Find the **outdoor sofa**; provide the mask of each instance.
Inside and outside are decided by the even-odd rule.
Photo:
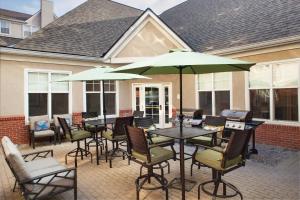
[[[4,136],[1,141],[2,145],[2,149],[4,154],[5,159],[8,165],[16,179],[15,187],[17,182],[19,184],[21,192],[26,200],[37,199],[43,199],[48,198],[60,193],[70,190],[74,190],[74,199],[77,199],[77,172],[75,168],[67,168],[56,161],[53,157],[53,150],[48,150],[31,153],[22,155],[16,146],[7,136]]]

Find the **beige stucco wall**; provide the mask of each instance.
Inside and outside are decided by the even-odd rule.
[[[5,55],[1,54],[0,59],[0,116],[19,115],[24,115],[24,72],[25,69],[30,69],[55,70],[70,71],[73,73],[88,69],[98,64],[91,62],[83,62],[85,63],[58,59],[41,58],[37,58],[28,56],[19,56]],[[83,92],[82,83],[77,82],[72,84],[72,112],[81,112],[83,109]]]

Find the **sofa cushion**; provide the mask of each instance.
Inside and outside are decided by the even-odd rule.
[[[39,120],[41,121],[36,121],[35,124],[34,131],[41,131],[48,130],[50,128],[50,124],[48,120]]]
[[[13,144],[11,140],[6,136],[5,135],[2,139],[2,144],[4,151],[6,157],[13,171],[16,175],[18,179],[22,180],[26,179],[30,177],[29,171],[25,168],[25,162],[20,152],[17,148],[15,144]]]
[[[25,166],[26,170],[30,172],[30,176],[31,174],[38,170],[45,169],[57,166],[61,166],[60,165],[54,158],[50,157],[49,158],[35,159],[37,160],[30,161],[25,163]]]
[[[28,184],[24,184],[25,190],[29,191],[33,193],[41,193],[37,196],[33,195],[29,195],[27,199],[42,198],[48,196],[49,193],[54,192],[59,192],[63,190],[64,190],[64,188],[58,187],[54,189],[55,186],[64,186],[71,187],[75,184],[73,179],[68,179],[59,177],[55,177],[51,175],[41,179],[40,181],[34,181],[33,184],[29,183]],[[50,172],[54,172],[60,170],[66,169],[64,166],[60,165],[48,168],[37,170],[33,172],[32,173],[33,176],[37,176],[45,174]],[[65,171],[59,174],[59,175],[64,177],[65,176],[71,178],[75,176],[74,172],[73,171],[67,175]],[[51,186],[47,186],[44,188],[43,184],[48,184],[51,180]]]
[[[34,137],[38,138],[39,137],[43,137],[52,136],[56,133],[52,130],[43,130],[41,131],[34,131]]]

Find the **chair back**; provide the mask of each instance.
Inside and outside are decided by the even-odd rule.
[[[125,125],[125,130],[128,142],[128,151],[131,155],[132,150],[140,154],[147,156],[148,161],[151,162],[150,153],[148,146],[148,143],[143,129],[134,127],[127,125],[126,127]]]
[[[113,137],[119,136],[126,135],[124,127],[127,125],[132,126],[133,124],[134,117],[133,116],[130,116],[126,117],[120,117],[116,118],[115,124],[113,130]]]
[[[94,118],[98,117],[98,113],[96,112],[82,112],[82,118],[85,119],[90,118]]]
[[[203,114],[203,110],[199,109],[197,110],[193,113],[193,119],[200,119],[201,121]]]
[[[42,115],[40,116],[35,116],[29,117],[29,126],[30,130],[35,130],[35,123],[39,121],[48,121],[50,124],[49,120],[49,116],[47,115]]]
[[[60,126],[62,129],[65,136],[68,136],[66,135],[70,136],[71,141],[73,138],[70,127],[68,125],[65,118],[62,118],[58,117],[58,119]]]
[[[225,117],[215,116],[206,116],[205,121],[205,125],[210,126],[214,126],[218,127],[225,126],[226,120],[226,118]]]
[[[60,127],[59,120],[58,122],[58,117],[68,119],[69,121],[69,125],[70,125],[74,124],[72,122],[72,115],[70,114],[59,114],[57,115],[53,115],[54,123],[54,124],[56,127]]]
[[[245,158],[245,155],[246,151],[251,135],[251,131],[249,130],[234,130],[236,131],[232,131],[228,144],[224,153],[225,157],[224,156],[225,161],[228,160],[235,158],[240,155],[244,158]]]
[[[144,111],[134,111],[133,114],[134,118],[142,118],[144,115]]]
[[[150,117],[144,117],[140,118],[136,118],[134,119],[135,125],[135,127],[142,128],[149,128],[154,125],[153,119]]]

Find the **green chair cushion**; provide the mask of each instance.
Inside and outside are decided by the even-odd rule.
[[[83,130],[79,130],[75,131],[72,131],[72,140],[69,135],[65,136],[68,137],[66,138],[72,141],[75,141],[85,139],[91,137],[91,133],[87,131]]]
[[[203,145],[206,146],[211,146],[212,142],[212,137],[206,136],[197,136],[199,137],[195,137],[187,140],[188,143],[197,144]]]
[[[113,134],[111,130],[106,130],[108,131],[103,132],[103,135],[102,136],[108,140],[113,141],[113,140],[118,141],[126,140],[126,135],[123,135],[117,136],[113,138]]]
[[[149,163],[147,159],[147,156],[144,154],[139,153],[135,151],[132,151],[132,155],[133,157],[146,163],[149,165],[154,165],[173,158],[174,155],[172,151],[162,147],[157,146],[150,149],[151,158],[151,162]]]
[[[151,137],[151,140],[153,144],[158,144],[163,143],[174,142],[174,139],[170,138],[171,137],[159,136],[153,136],[155,137]]]
[[[222,167],[223,154],[219,152],[212,150],[209,149],[201,151],[195,154],[195,160],[209,167],[222,171],[232,166],[236,165],[242,161],[242,156],[240,155],[233,159],[229,160],[226,161],[225,166],[226,167]]]

